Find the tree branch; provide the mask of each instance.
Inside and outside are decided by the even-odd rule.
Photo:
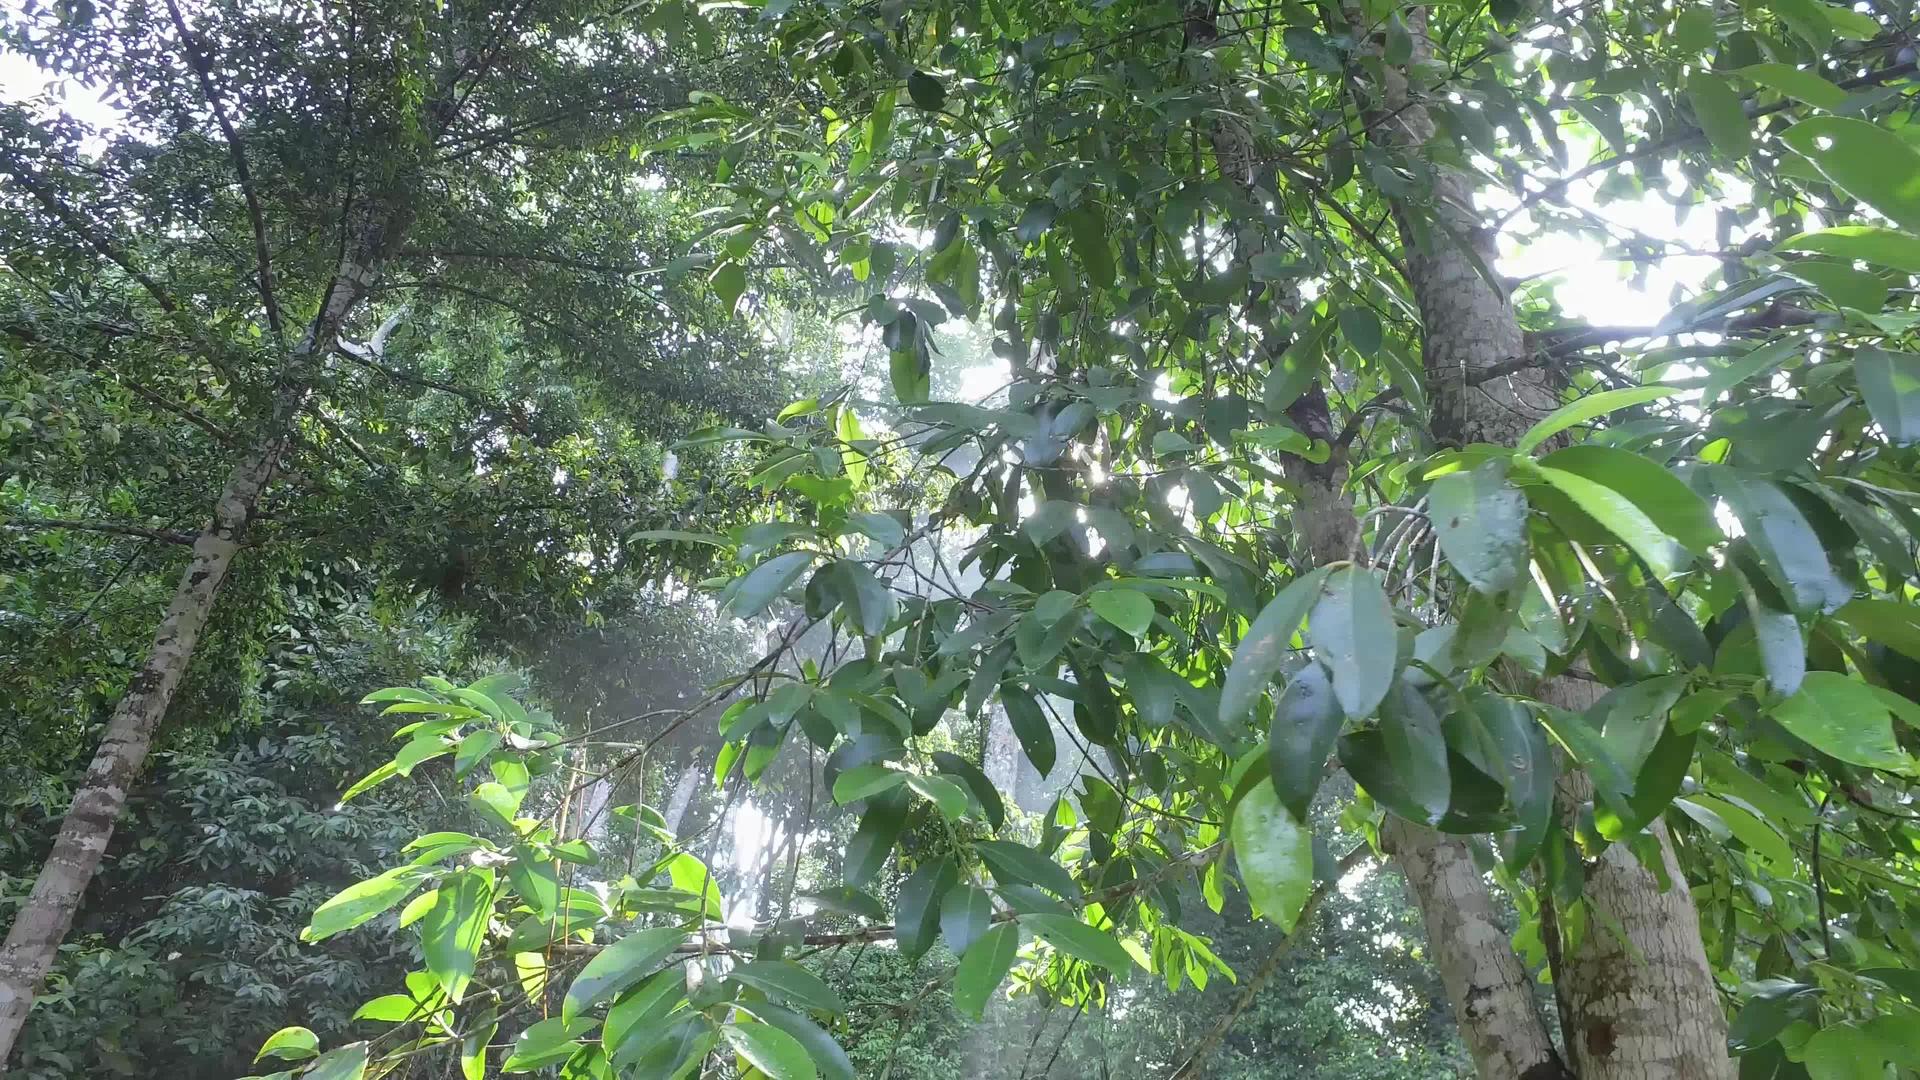
[[[0,528],[31,531],[72,530],[135,537],[192,547],[197,537],[192,534],[120,523],[87,521],[68,519],[15,519],[0,523]]]
[[[1306,925],[1330,891],[1336,887],[1339,879],[1372,854],[1370,848],[1363,843],[1348,851],[1340,860],[1333,879],[1321,882],[1305,902],[1295,922],[1295,929],[1280,940],[1257,971],[1245,984],[1231,1009],[1217,1022],[1178,1069],[1167,1080],[1188,1080],[1199,1075],[1198,1068],[1229,1032],[1263,987],[1280,969],[1296,941],[1304,935]]]
[[[15,178],[47,211],[96,252],[128,274],[152,296],[163,311],[173,313],[179,309],[175,301],[159,284],[136,267],[128,256],[113,245],[76,212],[59,201],[34,174],[25,161],[10,148],[0,144],[0,155]]]
[[[269,326],[278,338],[283,328],[275,294],[263,213],[239,137],[212,82],[209,62],[186,25],[175,0],[166,0],[166,6],[172,21],[181,36],[183,50],[214,116],[224,135],[249,216],[253,236],[258,288]]]
[[[1514,208],[1495,221],[1494,230],[1499,231],[1514,217],[1541,201],[1563,196],[1571,186],[1591,176],[1609,171],[1621,165],[1657,155],[1704,138],[1704,132],[1696,127],[1645,144],[1631,151],[1589,164],[1537,191],[1524,195]],[[1916,64],[1909,62],[1894,65],[1835,84],[1839,89],[1849,91],[1880,85],[1915,73]],[[1796,104],[1791,98],[1764,106],[1747,105],[1745,112],[1749,121],[1786,110]]]

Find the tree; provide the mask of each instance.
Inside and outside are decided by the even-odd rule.
[[[576,582],[625,569],[608,518],[644,525],[727,508],[695,471],[682,489],[664,478],[654,438],[694,417],[763,412],[776,369],[754,342],[703,317],[717,309],[672,281],[636,282],[665,270],[655,244],[683,220],[636,191],[641,165],[599,153],[605,139],[640,133],[651,110],[686,100],[680,72],[627,51],[623,24],[569,5],[525,5],[503,16],[489,7],[288,15],[217,4],[187,10],[136,5],[24,10],[8,30],[9,45],[62,75],[112,87],[126,104],[125,127],[100,134],[14,104],[0,114],[0,169],[8,174],[6,345],[32,408],[9,419],[9,463],[29,466],[8,484],[9,534],[86,536],[187,548],[177,583],[135,670],[113,661],[88,673],[123,688],[34,890],[14,916],[0,961],[0,1060],[4,1060],[111,836],[122,807],[203,637],[223,624],[214,600],[244,551],[278,539],[388,560],[393,584],[430,582],[459,601],[469,577],[527,585],[576,615],[581,597],[538,575],[569,565]],[[79,711],[60,716],[60,740],[23,737],[51,764],[91,732]],[[123,428],[138,433],[117,454],[136,464],[126,475],[101,470]],[[141,547],[105,574],[102,593],[151,552]],[[542,623],[525,611],[500,633],[536,633]],[[497,497],[509,484],[548,496],[509,504]],[[105,392],[61,402],[59,392],[98,380]]]
[[[522,920],[501,950],[572,974],[559,1014],[526,1026],[504,1063],[591,1077],[640,1063],[674,1073],[722,1046],[767,1076],[845,1075],[824,1027],[844,1004],[795,974],[792,951],[894,937],[908,957],[951,942],[957,1004],[972,1013],[1005,982],[1073,1006],[1099,1006],[1135,966],[1180,973],[1197,955],[1169,883],[1194,876],[1217,909],[1235,869],[1251,906],[1292,934],[1319,875],[1305,809],[1332,761],[1359,786],[1347,817],[1397,855],[1415,887],[1457,1019],[1482,1076],[1725,1076],[1825,1074],[1913,1061],[1911,796],[1915,646],[1911,311],[1920,215],[1900,181],[1920,160],[1902,135],[1912,70],[1899,21],[1816,3],[1787,8],[1059,5],[992,2],[896,8],[717,10],[659,28],[661,50],[694,53],[719,36],[785,64],[796,81],[751,100],[704,97],[672,117],[652,152],[716,163],[712,285],[729,307],[763,281],[756,258],[828,269],[869,296],[859,315],[888,348],[896,411],[842,397],[800,402],[759,428],[715,431],[751,461],[775,519],[710,538],[741,562],[719,597],[743,618],[795,601],[768,656],[668,723],[728,700],[719,775],[755,779],[782,754],[823,753],[826,788],[860,816],[817,927],[763,926],[718,943],[712,873],[658,831],[659,854],[574,918],[535,875],[568,841],[500,779],[475,781],[474,798],[501,807],[493,833],[446,846],[501,855],[497,865],[402,865],[336,899],[334,912],[398,905],[422,887],[431,1021],[325,1051],[325,1068],[355,1067],[441,1037],[484,1065],[495,1024],[526,1022],[546,1001],[483,985],[485,911]],[[1500,230],[1597,234],[1632,264],[1668,258],[1672,244],[1612,226],[1608,203],[1642,196],[1724,204],[1714,270],[1656,324],[1593,327],[1565,317],[1551,282],[1510,282],[1494,266]],[[997,694],[1037,769],[1087,752],[1071,791],[1022,836],[975,765],[945,748],[951,710],[976,714]],[[414,754],[482,746],[509,779],[547,764],[555,751],[484,686],[380,693],[434,716]],[[1004,408],[928,400],[933,326],[979,315],[1013,378]],[[914,557],[938,533],[963,530],[987,585],[967,591]],[[790,657],[800,631],[818,623],[836,636],[825,662]],[[1507,889],[1524,919],[1509,950],[1485,877]],[[863,890],[896,854],[905,876],[889,906]],[[1526,982],[1550,979],[1562,1045]],[[894,475],[921,477],[921,502],[895,501]]]

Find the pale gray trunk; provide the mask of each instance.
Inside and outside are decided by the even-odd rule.
[[[1429,949],[1447,990],[1462,1037],[1483,1080],[1558,1080],[1567,1074],[1533,999],[1530,980],[1495,915],[1491,894],[1465,843],[1429,828],[1389,817],[1382,832],[1383,845],[1407,879],[1425,918]],[[1321,464],[1289,455],[1283,460],[1287,476],[1298,485],[1297,529],[1309,557],[1318,565],[1355,557],[1360,529],[1347,487],[1348,467],[1322,386],[1315,385],[1288,409],[1288,419],[1304,433],[1331,446],[1330,458]],[[1259,158],[1247,125],[1234,116],[1235,96],[1225,93],[1208,136],[1221,172],[1249,199],[1256,199],[1253,165]],[[1249,261],[1264,247],[1264,235],[1251,227],[1238,234],[1236,257]]]
[[[1460,1030],[1481,1076],[1487,1080],[1549,1080],[1566,1074],[1531,997],[1527,975],[1493,915],[1492,897],[1465,844],[1425,827],[1388,818],[1382,841],[1405,875],[1425,916],[1430,949],[1446,986]],[[1347,466],[1322,388],[1316,385],[1288,410],[1290,421],[1303,432],[1333,448],[1328,461],[1318,464],[1291,455],[1283,460],[1288,477],[1298,485],[1299,506],[1294,521],[1308,555],[1318,565],[1353,557],[1360,529],[1346,488]],[[1208,135],[1220,172],[1248,199],[1258,201],[1253,165],[1260,159],[1248,126],[1235,115],[1235,95],[1224,93]],[[1236,258],[1250,262],[1264,247],[1265,235],[1250,226],[1237,235]]]
[[[1691,897],[1662,827],[1652,829],[1674,887],[1665,891],[1623,846],[1613,846],[1589,870],[1585,898],[1593,917],[1556,990],[1575,1031],[1566,1032],[1581,1080],[1730,1080],[1735,1071],[1726,1051],[1726,1023],[1702,945]],[[1422,315],[1424,363],[1436,437],[1458,445],[1480,442],[1508,445],[1558,404],[1558,387],[1544,366],[1485,381],[1482,372],[1521,356],[1523,337],[1504,288],[1491,279],[1495,240],[1473,205],[1473,186],[1466,176],[1442,164],[1427,162],[1434,180],[1432,203],[1395,205],[1409,280]],[[1404,154],[1415,165],[1436,131],[1432,118],[1401,72],[1391,69],[1366,105],[1378,144]],[[1505,940],[1442,942],[1449,924],[1468,934],[1473,918],[1436,910],[1422,897],[1430,943],[1452,995],[1457,982],[1472,989],[1484,949],[1512,955]],[[1432,56],[1424,8],[1408,12],[1415,64]],[[1546,699],[1592,697],[1590,685],[1563,677],[1540,689]],[[1625,942],[1606,929],[1609,924],[1625,931]],[[1529,1000],[1526,1015],[1540,1023]],[[1448,963],[1472,967],[1447,972]]]
[[[291,440],[292,420],[304,402],[313,367],[332,348],[349,313],[370,287],[386,254],[408,221],[404,211],[364,219],[348,258],[343,259],[314,323],[288,356],[261,441],[234,466],[213,509],[212,519],[196,538],[177,591],[157,629],[148,657],[131,679],[62,823],[51,851],[0,948],[0,1066],[5,1063],[24,1026],[40,984],[51,967],[108,846],[131,785],[136,781],[175,691],[190,664],[199,638],[260,499]]]
[[[1624,844],[1612,844],[1584,867],[1583,897],[1590,914],[1575,946],[1566,953],[1555,989],[1570,1028],[1564,1035],[1576,1071],[1585,1080],[1731,1080],[1738,1070],[1726,1052],[1728,1027],[1699,929],[1698,915],[1664,823],[1657,820],[1647,828],[1656,841],[1667,886]],[[1591,681],[1561,678],[1542,690],[1546,700],[1565,709],[1585,709],[1603,690]],[[1591,781],[1581,772],[1569,772],[1557,784],[1557,797],[1568,816],[1593,799]]]
[[[676,837],[680,837],[682,824],[690,807],[703,771],[698,765],[690,765],[681,771],[662,817],[667,831]]]
[[[1021,752],[1009,719],[1004,709],[996,705],[984,709],[982,719],[987,728],[981,769],[1007,802],[1017,802],[1019,771]]]
[[[592,844],[599,844],[604,838],[608,830],[609,809],[612,793],[612,784],[609,778],[600,777],[583,789],[580,795],[580,809],[576,819],[578,823],[575,830],[578,836]]]
[[[1382,843],[1406,877],[1423,916],[1429,956],[1441,975],[1461,1035],[1482,1080],[1557,1080],[1568,1075],[1535,1003],[1531,980],[1511,945],[1509,933],[1496,916],[1490,891],[1465,842],[1389,815],[1382,827]]]

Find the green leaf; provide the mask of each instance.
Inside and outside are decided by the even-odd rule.
[[[1799,1050],[1809,1080],[1881,1080],[1885,1075],[1886,1057],[1877,1039],[1866,1029],[1855,1024],[1843,1023],[1824,1027],[1813,1034]]]
[[[1777,250],[1814,252],[1849,260],[1857,260],[1910,273],[1920,273],[1920,237],[1880,226],[1841,226],[1798,235],[1780,244]]]
[[[1329,572],[1326,568],[1318,568],[1294,580],[1269,603],[1253,621],[1235,649],[1232,662],[1223,684],[1219,713],[1221,723],[1231,729],[1241,724],[1291,652],[1290,641],[1311,607],[1319,597],[1321,586]]]
[[[1798,691],[1774,707],[1771,714],[1786,729],[1824,753],[1850,763],[1902,773],[1907,772],[1912,762],[1895,741],[1889,711],[1868,685],[1838,672],[1809,671]]]
[[[930,395],[931,368],[929,358],[918,346],[892,349],[889,355],[889,369],[890,383],[898,400],[905,404],[926,402]]]
[[[561,1017],[570,1022],[595,1005],[612,997],[646,977],[686,939],[686,932],[674,927],[658,927],[634,932],[615,941],[593,957],[574,979],[563,999]]]
[[[1527,528],[1527,506],[1524,496],[1507,482],[1507,462],[1495,458],[1474,469],[1447,474],[1434,481],[1429,492],[1429,516],[1440,545],[1452,566],[1475,588],[1490,595],[1505,592],[1521,580],[1525,573],[1528,553]]]
[[[466,1032],[462,1038],[458,1056],[463,1080],[485,1080],[487,1069],[487,1050],[498,1027],[497,1021],[474,1026]]]
[[[1116,272],[1104,207],[1099,202],[1090,200],[1068,214],[1069,239],[1072,247],[1087,273],[1089,280],[1101,288],[1109,288],[1114,284]]]
[[[1677,572],[1681,561],[1677,554],[1677,545],[1634,502],[1618,492],[1573,472],[1542,466],[1538,472],[1553,488],[1570,498],[1576,506],[1621,540],[1643,560],[1657,577],[1666,578]]]
[[[1015,234],[1021,243],[1030,245],[1039,240],[1053,224],[1059,212],[1059,205],[1048,199],[1039,199],[1029,204],[1023,212],[1015,229]]]
[[[968,884],[963,884],[949,890],[941,903],[941,932],[952,952],[962,957],[971,945],[985,934],[991,924],[994,909],[991,900],[983,890]]]
[[[869,881],[878,872],[892,852],[893,845],[905,823],[905,798],[883,797],[870,803],[846,849],[845,868],[845,882],[847,887],[855,889]]]
[[[633,1056],[626,1075],[647,1080],[691,1080],[697,1073],[697,1066],[718,1043],[720,1036],[706,1016],[693,1013],[671,1020],[664,1031],[655,1030],[647,1032],[650,1037]]]
[[[300,936],[303,941],[317,942],[360,925],[387,910],[411,893],[418,885],[422,876],[418,867],[404,866],[390,869],[373,878],[348,887],[321,904]]]
[[[905,783],[908,774],[881,763],[870,763],[843,770],[835,778],[832,790],[835,801],[841,805],[866,799],[898,787]]]
[[[559,1017],[550,1017],[528,1026],[517,1038],[502,1068],[503,1073],[527,1072],[564,1061],[580,1046],[579,1038],[595,1029],[597,1021],[585,1018],[569,1021]]]
[[[1846,603],[1834,614],[1864,639],[1884,645],[1916,660],[1920,660],[1920,610],[1911,604],[1899,601],[1859,597]]]
[[[710,275],[708,281],[729,315],[736,313],[740,301],[746,290],[746,268],[738,262],[727,261],[717,265]]]
[[[1836,305],[1868,313],[1878,313],[1884,305],[1890,292],[1887,283],[1880,274],[1859,269],[1837,261],[1814,259],[1798,259],[1782,268],[1794,277],[1811,284]]]
[[[317,1055],[319,1043],[317,1035],[307,1027],[289,1026],[279,1029],[266,1039],[254,1059],[256,1063],[269,1056],[294,1061],[303,1060]]]
[[[896,547],[905,541],[906,529],[894,515],[880,512],[859,512],[848,515],[848,522],[861,532],[888,548]]]
[[[1038,913],[1023,915],[1018,920],[1038,936],[1069,956],[1122,973],[1135,966],[1132,957],[1113,935],[1093,927],[1070,915]]]
[[[1712,471],[1712,485],[1741,524],[1766,573],[1797,613],[1834,610],[1851,598],[1852,589],[1837,576],[1812,525],[1784,491],[1766,478],[1722,467]]]
[[[758,1018],[791,1036],[801,1044],[825,1080],[856,1080],[856,1072],[848,1055],[829,1033],[807,1017],[790,1009],[765,1003],[756,1003],[751,1008],[752,1013]]]
[[[845,1002],[830,986],[816,975],[791,961],[773,960],[754,960],[737,966],[728,973],[728,977],[778,999],[800,1007],[836,1014],[846,1012]]]
[[[982,1016],[986,1004],[1005,977],[1018,953],[1019,933],[1016,923],[1009,921],[994,926],[978,939],[962,956],[955,976],[952,1000],[957,1011],[976,1020]]]
[[[1354,306],[1341,308],[1337,319],[1343,338],[1354,351],[1363,357],[1372,357],[1378,353],[1382,345],[1384,336],[1379,316],[1369,308]]]
[[[1155,610],[1152,600],[1136,590],[1123,588],[1106,588],[1094,591],[1088,597],[1088,605],[1094,613],[1135,638],[1143,637],[1151,626]]]
[[[1920,355],[1863,346],[1856,351],[1854,362],[1856,378],[1869,409],[1890,442],[1902,447],[1920,439]]]
[[[369,1048],[367,1042],[356,1042],[331,1050],[314,1060],[301,1075],[301,1080],[362,1080],[369,1062]]]
[[[717,920],[722,918],[722,899],[710,868],[696,856],[684,851],[676,854],[666,862],[666,870],[674,888],[699,898],[697,911],[704,912],[707,918]]]
[[[1867,121],[1850,117],[1824,116],[1804,119],[1780,135],[1780,139],[1809,160],[1838,188],[1869,205],[1905,229],[1920,230],[1920,154],[1888,129]]]
[[[1320,660],[1330,669],[1335,697],[1348,717],[1358,719],[1371,716],[1390,687],[1397,662],[1397,633],[1391,606],[1373,570],[1350,566],[1329,574],[1323,593],[1309,615],[1310,638]]]
[[[1824,992],[1818,987],[1779,979],[1761,981],[1760,988],[1741,1009],[1729,1026],[1728,1045],[1736,1052],[1744,1053],[1770,1042],[1817,997]]]
[[[1714,44],[1716,38],[1715,11],[1711,6],[1693,6],[1683,8],[1677,15],[1670,40],[1678,50],[1690,54],[1700,53]]]
[[[1736,69],[1733,73],[1787,96],[1795,98],[1822,109],[1833,110],[1844,104],[1849,99],[1846,91],[1815,73],[1785,64],[1768,62],[1749,65]]]
[[[762,562],[740,580],[732,596],[730,607],[734,614],[741,618],[752,618],[763,611],[800,576],[816,557],[814,552],[797,551],[774,556]]]
[[[639,530],[626,536],[627,543],[640,542],[684,542],[724,548],[731,546],[731,541],[726,537],[719,534],[669,529]]]
[[[634,989],[621,995],[609,1008],[602,1029],[602,1046],[609,1059],[618,1064],[623,1064],[643,1051],[637,1044],[659,1033],[675,1010],[687,997],[686,974],[683,968],[670,967],[649,977]],[[576,1023],[591,1023],[584,1019]]]
[[[886,910],[877,899],[862,890],[848,886],[800,894],[798,899],[809,901],[822,910],[878,922],[886,918]]]
[[[1066,900],[1079,896],[1079,891],[1066,869],[1049,857],[1027,846],[1004,840],[976,841],[975,850],[1001,885],[1039,885]]]
[[[1026,756],[1040,776],[1045,777],[1050,774],[1056,759],[1056,744],[1051,724],[1035,699],[1025,688],[1009,683],[1001,687],[1001,699],[1011,727]]]
[[[906,784],[913,791],[935,804],[942,816],[951,821],[957,821],[966,816],[970,804],[965,790],[959,785],[942,777],[913,774],[907,777]]]
[[[428,971],[437,979],[452,1003],[459,1004],[471,980],[493,907],[495,880],[491,868],[465,868],[441,882],[435,904],[420,922],[423,953]]]
[[[1795,865],[1793,852],[1785,839],[1758,816],[1749,810],[1720,798],[1701,794],[1685,796],[1685,801],[1708,810],[1718,816],[1736,838],[1756,855],[1766,861],[1776,873],[1791,874]]]
[[[1752,148],[1752,121],[1747,117],[1740,96],[1725,78],[1701,69],[1696,69],[1687,76],[1686,93],[1696,119],[1712,145],[1721,154],[1731,158],[1744,157]]]
[[[1797,338],[1786,338],[1757,347],[1738,359],[1712,370],[1702,388],[1701,403],[1712,404],[1724,393],[1750,378],[1765,372],[1770,372],[1788,360],[1798,356],[1804,344]]]
[[[1404,678],[1396,680],[1380,706],[1380,730],[1388,761],[1409,801],[1425,815],[1420,819],[1424,824],[1435,825],[1446,813],[1451,799],[1452,781],[1446,740],[1440,718],[1420,690]]]
[[[358,1020],[364,1019],[382,1022],[401,1022],[421,1018],[431,1011],[428,1003],[416,1001],[408,994],[389,994],[366,1001],[354,1013],[351,1019]]]
[[[1283,43],[1289,56],[1298,58],[1313,68],[1328,74],[1339,74],[1343,67],[1343,57],[1319,34],[1307,26],[1288,26],[1283,33]]]
[[[561,887],[552,859],[541,859],[527,846],[516,846],[513,850],[513,861],[508,867],[509,882],[540,918],[551,918],[555,915]]]
[[[938,930],[939,904],[956,877],[952,859],[945,855],[922,863],[900,886],[895,912],[896,942],[903,955],[917,957],[925,953],[932,945]]]
[[[943,751],[934,751],[931,756],[933,763],[941,772],[958,777],[980,803],[991,827],[997,830],[1004,824],[1006,813],[1004,801],[990,779],[972,762],[956,754]]]
[[[1508,698],[1488,694],[1475,697],[1470,708],[1450,713],[1445,722],[1446,741],[1470,763],[1502,784],[1519,828],[1500,837],[1504,855],[1510,866],[1525,866],[1542,843],[1551,824],[1555,777],[1554,757],[1541,728],[1522,704]]]
[[[1540,465],[1576,474],[1604,486],[1633,503],[1664,535],[1696,554],[1705,555],[1714,546],[1725,539],[1706,500],[1664,466],[1644,456],[1614,447],[1581,443],[1555,452],[1542,459]]]
[[[1290,934],[1309,894],[1314,876],[1311,833],[1281,802],[1271,784],[1256,784],[1234,807],[1230,830],[1235,857],[1255,912],[1273,921]]]
[[[513,828],[514,818],[522,798],[498,782],[489,781],[478,786],[470,793],[469,800],[474,808],[492,817],[508,829]]]
[[[915,106],[928,111],[938,111],[944,107],[947,97],[947,92],[943,84],[933,76],[923,71],[916,70],[908,77],[907,84],[909,98]]]
[[[1337,742],[1344,718],[1333,692],[1331,679],[1324,666],[1315,661],[1297,673],[1277,700],[1269,735],[1268,750],[1271,780],[1282,805],[1298,820],[1306,820],[1311,802],[1325,774],[1325,765]]]
[[[1276,422],[1283,418],[1287,409],[1311,386],[1319,371],[1318,354],[1310,355],[1307,348],[1290,348],[1273,363],[1263,386],[1262,403],[1268,420]]]
[[[463,776],[501,744],[503,737],[499,732],[491,729],[484,729],[471,732],[461,739],[455,758],[454,767],[456,776]]]
[[[1764,600],[1743,574],[1738,574],[1743,598],[1752,626],[1763,669],[1773,689],[1781,694],[1793,694],[1801,687],[1806,671],[1806,647],[1798,620],[1791,612],[1777,610]]]
[[[1621,409],[1660,399],[1681,392],[1678,387],[1656,385],[1624,388],[1589,395],[1558,409],[1534,425],[1516,442],[1515,449],[1518,453],[1527,453],[1562,431]]]

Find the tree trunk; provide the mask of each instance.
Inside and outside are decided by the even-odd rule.
[[[1590,869],[1584,898],[1593,917],[1556,990],[1576,1031],[1566,1032],[1581,1080],[1729,1080],[1735,1071],[1726,1053],[1726,1022],[1699,934],[1697,916],[1662,826],[1650,830],[1674,887],[1666,890],[1621,844],[1608,848]],[[1511,445],[1529,426],[1558,406],[1558,390],[1549,372],[1539,366],[1480,383],[1475,379],[1487,369],[1522,355],[1523,339],[1504,287],[1491,280],[1495,239],[1475,211],[1470,179],[1445,165],[1428,162],[1433,179],[1431,204],[1395,203],[1407,274],[1423,319],[1423,357],[1436,437],[1459,446],[1475,442]],[[1376,143],[1406,156],[1413,165],[1435,133],[1433,120],[1402,72],[1388,67],[1386,78],[1363,104]],[[1472,934],[1471,918],[1433,909],[1423,896],[1422,905],[1436,957],[1454,956],[1456,963],[1496,944],[1477,940],[1440,941],[1444,933]],[[1594,696],[1590,684],[1561,676],[1541,689],[1544,697],[1578,708]],[[1408,12],[1414,63],[1432,57],[1424,8]],[[1588,783],[1576,773],[1568,781],[1583,791]],[[1468,972],[1447,976],[1450,995],[1456,979]]]
[[[680,838],[683,821],[691,804],[703,770],[696,764],[690,764],[681,771],[664,813],[663,818],[667,831]]]
[[[1462,1037],[1483,1080],[1560,1080],[1568,1075],[1533,999],[1530,980],[1495,916],[1491,893],[1464,841],[1389,816],[1382,832],[1383,846],[1400,867],[1423,913],[1430,952],[1441,975]],[[1347,485],[1348,466],[1323,388],[1317,383],[1288,408],[1288,418],[1301,432],[1330,446],[1329,460],[1318,464],[1290,454],[1282,459],[1287,476],[1299,489],[1295,523],[1308,556],[1318,565],[1355,557],[1360,531]],[[1248,126],[1233,113],[1234,97],[1226,94],[1208,135],[1221,174],[1257,204],[1253,164],[1259,160]],[[1237,235],[1236,258],[1250,263],[1264,245],[1264,235],[1250,227]],[[1267,346],[1272,361],[1281,350]],[[1505,323],[1519,334],[1509,314]]]
[[[1610,845],[1584,868],[1583,899],[1592,914],[1575,947],[1566,954],[1555,989],[1569,1028],[1564,1035],[1575,1069],[1583,1079],[1635,1080],[1712,1078],[1730,1080],[1737,1070],[1726,1051],[1728,1028],[1700,933],[1697,912],[1664,823],[1657,820],[1649,826],[1668,887],[1623,842]],[[1601,695],[1597,683],[1563,677],[1544,689],[1546,700],[1565,709],[1583,710]],[[1591,780],[1581,772],[1569,772],[1557,783],[1557,798],[1567,814],[1593,800]]]
[[[192,661],[195,647],[261,498],[291,441],[293,419],[304,403],[313,368],[333,347],[346,318],[374,280],[382,261],[410,220],[405,210],[365,217],[329,286],[319,313],[284,365],[262,439],[235,465],[215,505],[211,522],[196,536],[191,557],[144,663],[131,679],[55,838],[52,850],[0,948],[0,1065],[6,1062],[25,1024],[37,990],[53,963],[108,846],[132,783],[137,779],[178,684]]]
[[[1429,956],[1439,971],[1463,1039],[1482,1080],[1561,1080],[1569,1075],[1536,1006],[1531,980],[1511,945],[1508,932],[1495,917],[1489,888],[1464,841],[1389,815],[1382,827],[1382,844],[1395,859],[1411,887],[1423,917]]]

